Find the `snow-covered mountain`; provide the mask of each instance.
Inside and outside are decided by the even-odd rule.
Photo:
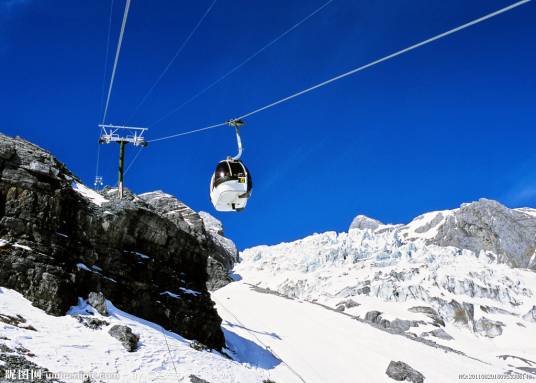
[[[234,270],[242,279],[240,283],[247,284],[293,299],[310,302],[335,310],[345,316],[385,331],[394,336],[428,344],[430,348],[445,347],[482,361],[482,367],[460,372],[486,373],[492,366],[500,370],[536,374],[536,343],[528,340],[536,338],[536,209],[509,209],[494,201],[482,199],[453,210],[433,212],[419,216],[408,224],[388,225],[364,216],[357,216],[346,233],[329,232],[316,234],[297,241],[271,246],[260,246],[244,250]],[[443,369],[446,375],[431,381],[453,381],[457,378],[445,367],[431,363],[420,367],[424,376],[431,376],[432,370]],[[416,359],[409,355],[401,360]]]

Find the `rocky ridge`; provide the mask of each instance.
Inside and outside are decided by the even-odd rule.
[[[0,285],[20,292],[36,306],[53,315],[64,315],[70,307],[77,304],[78,297],[87,298],[91,292],[100,292],[118,308],[159,324],[188,338],[195,339],[212,348],[220,349],[225,345],[220,321],[206,288],[225,284],[228,280],[226,270],[233,262],[235,255],[206,229],[200,216],[177,199],[162,192],[149,193],[120,200],[115,199],[113,191],[104,191],[101,196],[80,183],[79,179],[50,153],[22,139],[0,135]],[[206,274],[219,267],[219,273]]]

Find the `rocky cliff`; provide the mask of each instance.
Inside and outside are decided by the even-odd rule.
[[[224,338],[220,326],[221,321],[207,292],[207,280],[212,288],[226,283],[227,274],[222,275],[215,273],[209,278],[206,271],[219,267],[223,270],[233,262],[234,254],[229,254],[205,227],[199,215],[174,198],[161,192],[150,193],[121,200],[113,199],[113,193],[101,195],[85,187],[65,166],[46,151],[22,139],[0,135],[0,285],[20,292],[36,306],[53,315],[62,315],[73,305],[77,304],[78,297],[87,298],[90,292],[100,292],[118,308],[159,324],[190,339],[195,339],[217,350],[224,346]]]

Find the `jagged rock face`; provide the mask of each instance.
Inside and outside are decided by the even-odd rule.
[[[173,196],[160,191],[145,193],[137,196],[144,202],[174,223],[183,230],[195,236],[205,249],[208,256],[207,261],[207,272],[209,277],[207,281],[207,286],[209,290],[215,290],[224,286],[232,281],[229,274],[238,256],[238,252],[234,243],[230,239],[223,237],[223,226],[221,222],[206,212],[202,212],[198,213]]]
[[[224,236],[224,231],[222,223],[217,219],[210,214],[206,212],[200,210],[199,215],[203,222],[206,231],[212,234],[218,235],[220,236]]]
[[[222,223],[210,214],[205,212],[198,213],[202,219],[207,235],[212,243],[212,249],[208,260],[207,271],[209,275],[209,279],[207,283],[208,290],[216,290],[226,285],[232,281],[229,275],[230,270],[233,268],[234,264],[238,259],[238,251],[235,244],[229,239],[223,236],[224,234]]]
[[[429,242],[442,246],[452,246],[477,252],[484,250],[490,251],[503,258],[498,260],[515,267],[531,268],[536,269],[536,217],[519,210],[509,209],[495,201],[482,199],[477,202],[463,205],[452,213],[438,229],[437,235]]]
[[[164,216],[173,222],[183,230],[201,239],[205,239],[205,232],[202,220],[198,213],[173,196],[161,191],[156,191],[138,195],[140,198]]]
[[[196,339],[210,347],[219,349],[224,346],[223,334],[220,328],[221,321],[206,289],[207,245],[176,222],[141,200],[105,200],[98,195],[87,198],[71,186],[78,180],[65,167],[50,154],[25,140],[0,136],[0,276],[0,285],[17,290],[37,306],[54,315],[63,315],[71,305],[76,305],[78,297],[86,298],[91,291],[101,292],[120,309],[157,323],[190,339]],[[200,294],[184,293],[192,290]]]

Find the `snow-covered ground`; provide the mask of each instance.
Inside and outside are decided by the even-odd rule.
[[[374,366],[375,372],[368,378],[383,382],[386,365],[359,363],[361,357],[377,351],[387,359],[402,360],[418,370],[434,382],[453,382],[462,373],[489,373],[493,370],[514,371],[528,376],[524,381],[536,381],[536,342],[528,341],[536,338],[536,271],[508,266],[497,254],[482,250],[478,252],[434,244],[438,229],[449,220],[456,221],[457,210],[426,213],[406,225],[386,225],[359,215],[349,231],[341,233],[329,232],[312,235],[297,241],[271,246],[259,246],[243,251],[233,271],[242,282],[224,288],[215,294],[228,294],[237,316],[248,327],[248,317],[257,330],[291,333],[287,328],[268,327],[270,313],[255,305],[254,298],[241,308],[241,302],[259,294],[240,287],[248,284],[272,291],[301,303],[300,307],[309,307],[311,301],[334,310],[327,315],[322,311],[303,312],[281,307],[276,310],[282,321],[302,323],[292,331],[306,331],[310,342],[287,342],[311,365],[310,372],[302,360],[293,360],[291,364],[308,376],[307,381],[328,381],[315,376],[315,367],[331,363],[329,352],[323,350],[323,343],[336,354],[336,360],[353,359],[334,368],[342,379],[332,381],[346,381],[360,370],[353,366]],[[451,348],[483,362],[479,365],[472,362],[446,361],[434,355],[441,352],[434,347],[408,341],[408,337],[430,341],[437,345]],[[308,331],[324,314],[331,318],[323,321],[329,339],[321,339],[320,328]],[[342,324],[331,327],[337,316],[346,317],[349,332],[341,332]],[[370,344],[363,345],[352,331],[352,325],[363,336],[370,334]],[[280,352],[286,352],[283,340],[272,340],[274,347],[281,346]],[[391,351],[392,347],[404,347],[407,351],[402,355]],[[387,328],[391,333],[376,334],[379,330],[373,327]],[[374,361],[389,362],[379,356]],[[258,324],[252,316],[261,315]],[[523,209],[527,215],[533,209]],[[225,320],[230,318],[221,310]],[[340,335],[336,342],[329,341]]]
[[[311,383],[394,382],[384,373],[391,360],[403,361],[422,373],[430,383],[457,382],[459,374],[486,373],[504,373],[508,368],[505,363],[496,363],[495,367],[484,361],[478,360],[482,355],[473,352],[466,356],[432,347],[406,337],[392,334],[356,320],[351,317],[315,304],[260,292],[241,280],[224,287],[213,294],[219,313],[223,317],[229,345],[235,351],[238,358],[267,367],[267,358],[261,350],[252,351],[256,346],[244,346],[244,338],[263,348],[267,347],[285,363],[276,360],[270,373],[273,380],[278,383],[306,382]],[[236,335],[241,336],[234,345],[234,339]]]
[[[126,383],[159,382],[190,382],[190,374],[213,383],[219,382],[226,383],[246,382],[259,383],[269,374],[262,369],[236,362],[217,352],[197,351],[190,346],[190,341],[170,332],[164,331],[157,325],[126,313],[107,303],[111,316],[103,317],[82,301],[65,316],[61,317],[51,316],[37,308],[16,291],[0,287],[0,314],[14,316],[20,315],[27,321],[19,327],[4,323],[0,319],[0,344],[9,347],[13,352],[7,354],[17,355],[16,349],[30,351],[19,353],[32,362],[55,373],[63,373],[61,380],[65,382],[82,382],[79,372],[92,373],[95,378],[92,382],[122,382]],[[127,325],[140,337],[139,349],[134,352],[127,352],[118,340],[108,335],[108,329],[116,324]],[[86,327],[77,320],[75,316],[80,314],[88,316],[87,309],[92,313],[91,317],[107,321],[110,324],[96,330]],[[36,331],[22,328],[32,326]],[[0,372],[4,364],[0,361]],[[172,352],[168,353],[167,344]]]

